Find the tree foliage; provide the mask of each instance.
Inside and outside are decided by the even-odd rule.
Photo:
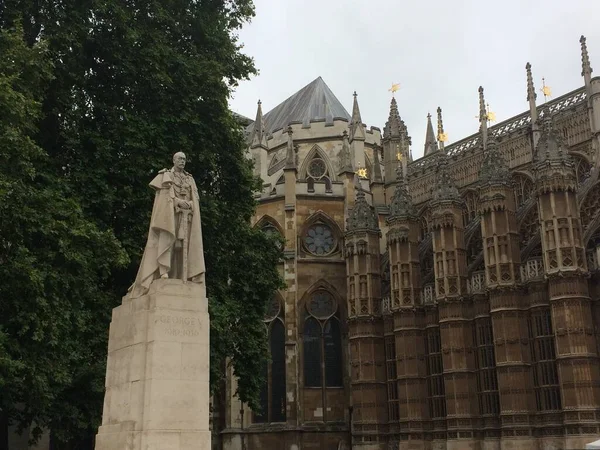
[[[282,253],[267,236],[249,225],[255,206],[252,193],[259,185],[244,154],[244,136],[226,103],[237,82],[254,73],[253,61],[242,53],[234,32],[253,15],[252,1],[186,0],[23,0],[6,2],[0,17],[3,38],[32,70],[11,76],[10,66],[0,65],[0,83],[11,83],[13,94],[0,94],[0,110],[24,111],[13,119],[0,115],[2,171],[1,200],[2,239],[0,276],[15,280],[0,288],[0,345],[5,347],[8,358],[0,359],[0,382],[9,387],[9,395],[0,394],[0,408],[25,425],[31,420],[48,427],[62,440],[95,432],[101,411],[107,334],[111,308],[117,305],[134,278],[145,242],[153,195],[147,184],[159,168],[169,167],[172,153],[182,150],[188,154],[188,169],[194,175],[200,192],[211,325],[211,383],[219,384],[225,359],[232,356],[241,399],[256,406],[266,348],[263,320],[266,304],[282,281],[276,269]],[[26,405],[21,412],[11,407],[16,403]],[[24,26],[9,33],[20,22]]]

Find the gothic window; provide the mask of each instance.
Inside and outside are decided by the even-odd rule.
[[[341,334],[338,305],[336,301],[330,293],[324,290],[319,290],[312,294],[306,305],[303,331],[304,387],[343,387],[342,352]]]
[[[446,412],[445,391],[443,373],[443,367],[439,327],[432,327],[427,329],[426,339],[427,357],[427,370],[428,404],[431,419],[442,418],[446,418]]]
[[[525,247],[529,242],[534,235],[539,233],[538,209],[534,206],[527,214],[523,220],[520,227],[521,247]]]
[[[600,209],[600,183],[598,183],[587,193],[580,207],[581,222],[584,233],[587,227],[592,221]]]
[[[385,336],[386,367],[389,419],[391,421],[397,421],[399,418],[399,404],[397,378],[396,357],[396,352],[395,339],[394,335]]]
[[[576,175],[579,186],[590,176],[591,170],[591,166],[585,158],[578,156],[572,155],[575,165]]]
[[[512,176],[514,191],[516,208],[518,209],[526,202],[531,198],[533,191],[534,186],[532,181],[528,176],[521,174],[517,173]]]
[[[465,228],[471,221],[475,219],[477,215],[477,205],[479,196],[476,192],[472,191],[468,191],[464,198],[465,203],[465,207],[463,210],[463,224]]]
[[[561,409],[561,401],[560,390],[556,365],[556,359],[554,343],[554,335],[551,317],[551,313],[549,308],[543,308],[533,312],[528,321],[529,338],[532,343],[531,350],[531,354],[533,365],[533,374],[536,404],[538,411],[555,411]]]
[[[476,320],[475,333],[475,340],[477,348],[478,375],[477,379],[478,383],[478,394],[481,413],[485,415],[491,414],[495,415],[499,414],[499,397],[495,363],[494,346],[491,319],[488,317]]]
[[[268,219],[263,218],[259,223],[260,229],[270,238],[275,242],[278,248],[282,248],[283,245],[281,241],[282,236],[280,230]]]
[[[266,382],[261,388],[259,397],[261,409],[253,414],[253,423],[282,422],[286,422],[286,369],[285,346],[285,328],[283,318],[283,309],[279,298],[275,297],[269,305],[264,319],[268,332],[270,359],[263,368]]]
[[[303,240],[304,248],[313,255],[318,256],[326,256],[332,253],[337,247],[336,239],[331,228],[326,224],[322,222],[317,222],[309,227],[306,231]]]
[[[312,152],[312,156],[309,155],[309,161],[306,167],[306,172],[305,177],[308,184],[308,192],[314,192],[315,187],[315,183],[321,183],[325,184],[325,192],[332,192],[331,176],[324,156],[322,156],[316,149]]]

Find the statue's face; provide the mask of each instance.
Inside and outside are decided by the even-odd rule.
[[[183,170],[185,166],[186,162],[186,157],[184,153],[179,152],[174,155],[173,160],[174,165],[176,169]]]

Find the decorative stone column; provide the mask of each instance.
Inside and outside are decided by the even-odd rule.
[[[345,256],[346,257],[348,304],[348,322],[350,347],[352,404],[353,408],[352,435],[353,448],[365,450],[382,450],[386,448],[387,422],[387,406],[383,325],[381,306],[381,287],[379,241],[381,234],[374,209],[367,203],[364,192],[359,186],[356,196],[356,201],[347,221]]]

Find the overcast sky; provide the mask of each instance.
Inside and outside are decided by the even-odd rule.
[[[500,1],[412,0],[255,0],[256,18],[239,33],[245,53],[253,57],[260,75],[241,83],[230,102],[233,111],[255,118],[257,99],[262,100],[265,113],[320,75],[350,113],[352,108],[352,93],[357,90],[363,123],[383,128],[388,116],[391,94],[388,90],[392,83],[401,83],[401,90],[396,93],[400,114],[405,121],[413,141],[414,158],[422,156],[427,112],[434,114],[438,105],[443,108],[444,126],[451,143],[476,132],[478,128],[478,86],[484,86],[486,100],[500,122],[527,109],[525,63],[531,62],[539,106],[544,101],[540,91],[543,76],[552,90],[553,97],[558,97],[583,85],[579,37],[586,35],[592,68],[596,68],[595,76],[600,76],[600,0],[504,0]]]

